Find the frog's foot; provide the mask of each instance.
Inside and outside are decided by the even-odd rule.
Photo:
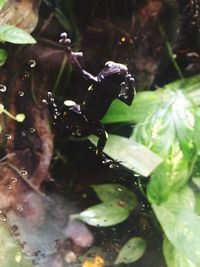
[[[104,165],[109,167],[110,168],[118,168],[120,164],[120,161],[112,159],[107,158],[105,155],[102,155],[101,157],[101,161],[103,164]]]
[[[48,92],[47,95],[47,97],[43,99],[42,98],[42,103],[46,104],[47,106],[48,104],[48,108],[50,113],[52,117],[56,120],[57,118],[60,114],[58,111],[58,108],[55,102],[55,98],[54,100],[53,96],[51,92]]]
[[[135,82],[135,80],[131,74],[127,74],[125,78],[125,82],[124,82],[126,89],[131,89],[134,91],[134,95],[136,93],[134,84]]]
[[[132,74],[127,74],[125,78],[125,81],[120,84],[121,89],[118,97],[119,97],[120,101],[121,100],[128,105],[131,105],[136,93],[135,87],[134,84],[134,78],[130,75]]]
[[[83,53],[81,52],[73,52],[71,49],[71,39],[69,38],[67,33],[65,32],[61,33],[60,36],[59,43],[63,44],[65,46],[67,54],[71,56],[72,58],[81,57],[83,56]]]

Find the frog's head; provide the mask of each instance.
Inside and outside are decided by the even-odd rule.
[[[109,62],[106,62],[103,69],[97,76],[100,81],[103,80],[108,80],[115,83],[119,83],[123,81],[124,81],[125,77],[128,73],[128,68],[123,64],[118,63],[111,61],[107,61]]]
[[[125,77],[127,75],[128,71],[128,69],[126,65],[119,63],[117,63],[113,61],[107,61],[105,64],[105,69],[107,69],[107,72],[111,75],[118,74],[116,75],[121,75]]]

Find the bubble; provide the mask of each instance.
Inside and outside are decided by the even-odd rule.
[[[24,177],[25,176],[27,175],[27,171],[26,170],[22,170],[21,173]]]
[[[12,188],[12,187],[9,183],[7,186],[8,191],[9,190],[13,189]]]
[[[16,207],[19,212],[22,212],[24,210],[22,205],[21,204],[17,204],[17,207]]]
[[[19,96],[24,96],[24,92],[22,91],[18,91]]]
[[[34,68],[36,65],[36,61],[32,59],[30,61],[29,59],[28,65],[29,63],[30,68]]]
[[[7,88],[4,84],[0,84],[0,92],[6,92]]]
[[[123,191],[122,187],[118,186],[117,188],[119,191]]]
[[[13,177],[10,179],[12,183],[16,183],[17,182],[17,178],[15,177]]]
[[[30,133],[35,133],[36,129],[35,128],[31,128],[29,129]]]
[[[5,216],[1,216],[3,217],[0,217],[0,220],[4,222],[6,221],[6,217]]]
[[[12,139],[12,135],[8,133],[4,133],[6,134],[4,135],[7,140],[11,140]]]
[[[29,78],[30,77],[30,73],[27,71],[24,72],[23,80],[25,80]]]
[[[109,168],[113,169],[114,167],[115,169],[115,165],[111,163],[109,166]]]

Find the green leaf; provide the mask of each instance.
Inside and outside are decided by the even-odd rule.
[[[164,256],[168,267],[199,267],[191,261],[178,251],[175,249],[173,245],[169,242],[167,238],[164,238],[163,247]]]
[[[172,117],[177,135],[177,139],[179,140],[181,148],[184,153],[188,158],[189,159],[193,156],[194,152],[194,143],[193,138],[194,134],[195,118],[194,113],[195,107],[193,103],[179,90],[176,93],[176,97],[173,103],[172,108]]]
[[[160,166],[154,171],[152,175],[149,183],[147,187],[147,195],[150,202],[154,204],[158,204],[166,201],[169,196],[187,182],[189,178],[188,167],[188,162],[182,151],[178,142],[176,141],[172,145],[168,156]]]
[[[8,55],[5,49],[0,49],[0,67],[3,66],[6,60]]]
[[[132,191],[123,186],[119,184],[103,184],[101,185],[92,185],[92,189],[93,188],[100,199],[101,201],[109,203],[115,201],[121,201],[121,202],[125,208],[126,206],[128,210],[132,210],[135,208],[136,204],[136,198]]]
[[[0,226],[0,265],[3,267],[33,267],[32,263],[27,258],[23,253],[19,245],[14,239],[11,235],[5,223],[1,223]]]
[[[133,237],[135,238],[130,239],[123,247],[119,253],[116,260],[115,259],[115,264],[119,264],[123,263],[128,264],[136,261],[140,258],[141,258],[144,253],[146,246],[145,242],[142,238],[138,237]]]
[[[7,0],[0,0],[0,11],[2,9],[5,4],[6,4]]]
[[[148,119],[150,123],[137,126],[136,125],[132,138],[143,144],[156,153],[163,157],[164,161],[154,172],[147,187],[148,198],[151,203],[160,203],[167,200],[171,193],[172,193],[179,189],[182,185],[188,181],[191,167],[194,163],[196,159],[196,151],[193,139],[194,135],[194,121],[195,123],[194,113],[197,107],[179,90],[175,91],[169,90],[159,92],[162,100],[154,113]]]
[[[36,40],[28,33],[23,30],[12,25],[4,24],[5,25],[0,25],[0,42],[8,42],[16,44],[32,44],[36,43]]]
[[[195,119],[194,134],[194,141],[197,151],[198,155],[200,155],[200,133],[199,135],[200,131],[200,109],[198,108],[195,113]]]
[[[113,102],[105,117],[103,119],[103,123],[107,123],[126,122],[133,122],[137,123],[144,122],[147,117],[154,112],[154,111],[160,100],[159,94],[156,92],[146,91],[148,92],[141,92],[137,93],[133,102],[132,106],[128,106],[118,100],[113,101]]]
[[[170,196],[166,202],[159,205],[152,205],[153,209],[167,237],[170,242],[175,248],[178,251],[191,261],[198,266],[200,266],[200,218],[195,212],[195,198],[194,194],[191,189],[187,185],[174,194]]]
[[[133,140],[124,137],[113,135],[109,135],[108,141],[106,144],[104,151],[106,154],[115,160],[119,160],[121,165],[142,175],[148,177],[154,170],[162,161],[161,157],[160,157],[141,144],[138,143]],[[92,136],[88,139],[94,144],[98,143],[97,142],[97,138],[93,136]]]
[[[192,181],[196,186],[199,190],[200,188],[200,177],[192,177]]]
[[[195,211],[200,217],[200,192],[195,192]]]
[[[105,227],[115,225],[127,219],[129,215],[129,211],[126,206],[124,208],[123,203],[115,201],[108,203],[106,202],[92,206],[78,214],[73,215],[69,216],[73,219],[78,219],[90,225],[98,227]]]

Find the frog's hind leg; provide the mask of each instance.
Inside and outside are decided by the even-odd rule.
[[[103,164],[110,166],[119,166],[119,162],[116,160],[111,159],[107,158],[105,154],[104,155],[103,150],[106,144],[108,137],[108,135],[103,125],[99,120],[98,122],[94,122],[90,125],[92,126],[91,133],[93,134],[99,138],[97,143],[96,154],[99,158]]]

